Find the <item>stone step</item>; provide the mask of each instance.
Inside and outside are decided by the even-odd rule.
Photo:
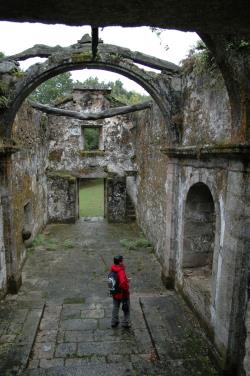
[[[31,369],[26,369],[22,374],[22,376],[82,376],[132,376],[133,374],[131,370],[132,366],[131,363],[117,364],[99,364],[82,366],[60,367],[43,368]]]

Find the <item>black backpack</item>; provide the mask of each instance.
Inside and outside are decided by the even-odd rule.
[[[108,287],[110,291],[110,295],[112,295],[118,292],[119,291],[118,287],[118,283],[117,272],[113,271],[111,271],[108,275]]]

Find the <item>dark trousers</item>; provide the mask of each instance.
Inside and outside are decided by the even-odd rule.
[[[119,313],[120,305],[122,304],[123,307],[123,302],[124,301],[113,298],[113,303],[112,318],[111,325],[116,325],[118,322],[119,324]],[[123,310],[123,313],[122,326],[128,326],[130,323],[130,302],[129,298],[126,298],[127,308],[126,310]]]

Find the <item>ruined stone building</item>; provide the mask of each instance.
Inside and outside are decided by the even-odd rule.
[[[133,162],[134,154],[133,140],[134,126],[132,121],[127,115],[117,116],[107,119],[92,121],[82,121],[65,117],[59,118],[49,114],[47,119],[48,137],[49,142],[47,175],[48,189],[48,220],[59,222],[76,221],[79,217],[79,187],[84,179],[90,179],[97,178],[102,179],[105,186],[105,215],[110,222],[124,222],[128,220],[126,216],[126,186],[126,176],[135,174],[135,167]],[[111,90],[100,90],[74,89],[73,95],[65,99],[57,107],[78,111],[98,111],[109,108],[117,104],[110,94]],[[97,133],[99,141],[94,150],[88,150],[85,140],[85,132],[93,128]]]
[[[26,230],[32,232],[32,239],[49,221],[73,221],[78,219],[77,196],[80,179],[99,177],[106,181],[106,217],[111,221],[126,221],[126,196],[130,196],[135,206],[137,220],[145,235],[153,245],[162,267],[162,277],[166,285],[179,291],[199,317],[206,332],[214,344],[221,367],[232,374],[250,374],[249,348],[250,332],[249,322],[250,308],[247,303],[250,232],[249,228],[250,210],[249,125],[249,44],[247,18],[248,10],[238,13],[240,22],[231,13],[231,25],[220,7],[215,13],[206,8],[206,24],[202,8],[199,20],[189,8],[189,18],[174,8],[164,22],[161,17],[163,3],[155,2],[160,6],[150,22],[147,12],[141,11],[142,23],[197,31],[215,56],[219,69],[216,73],[197,71],[191,67],[183,72],[175,65],[118,47],[102,44],[98,44],[98,54],[94,57],[91,44],[81,42],[66,48],[39,46],[0,62],[0,123],[1,127],[0,202],[0,289],[2,297],[8,292],[16,292],[21,284],[22,265],[26,255]],[[152,97],[152,106],[139,111],[100,120],[81,120],[44,114],[24,101],[28,94],[43,81],[67,70],[86,67],[110,70],[127,76],[143,86]],[[112,101],[108,92],[74,90],[72,97],[58,104],[56,108],[96,112],[116,106]],[[85,16],[95,24],[138,24],[137,9],[131,5],[127,20],[112,13],[105,13],[102,22],[89,8]],[[84,130],[91,127],[99,130],[100,140],[98,151],[89,151],[84,149]],[[48,57],[47,61],[34,66],[24,73],[19,72],[17,61],[34,56]],[[14,14],[4,6],[3,13],[7,19],[35,19],[30,7],[27,15],[20,10]],[[83,21],[69,19],[60,13],[50,17],[41,6],[41,20],[58,20],[76,24]],[[159,73],[147,72],[135,63],[157,68]],[[145,10],[150,7],[146,1]]]

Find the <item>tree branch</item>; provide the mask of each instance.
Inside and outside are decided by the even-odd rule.
[[[106,110],[98,112],[92,112],[86,113],[68,110],[61,109],[54,107],[35,102],[28,101],[33,108],[46,113],[58,116],[65,116],[75,118],[81,120],[95,120],[109,118],[114,116],[121,115],[138,111],[146,109],[151,108],[152,104],[152,101],[148,101],[132,105],[125,106],[113,108]]]

